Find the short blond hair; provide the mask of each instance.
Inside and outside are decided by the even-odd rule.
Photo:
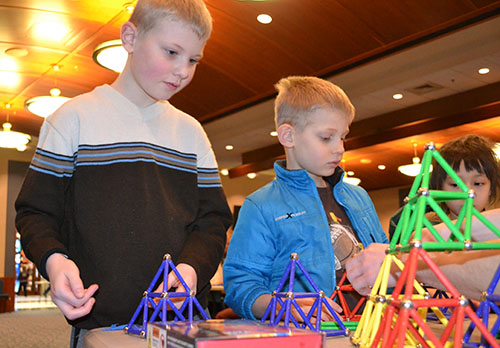
[[[319,108],[330,108],[345,115],[351,124],[354,117],[355,109],[344,91],[336,85],[326,80],[320,78],[309,76],[290,76],[280,80],[275,86],[278,92],[275,102],[275,121],[276,129],[282,124],[287,123],[301,130],[307,125],[308,117],[309,113]]]
[[[191,27],[191,28],[201,40],[208,40],[212,30],[212,18],[203,0],[139,0],[136,5],[129,21],[135,25],[141,33],[145,33],[156,25],[159,19],[166,19],[174,21],[182,21]]]

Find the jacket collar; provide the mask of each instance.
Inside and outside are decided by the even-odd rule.
[[[314,182],[307,172],[304,170],[286,170],[286,160],[280,160],[275,162],[274,167],[277,179],[286,182],[288,185],[304,189],[308,189],[310,185],[314,185]],[[324,177],[325,181],[327,181],[333,187],[341,181],[344,175],[344,171],[341,167],[337,167],[332,175],[328,177]]]

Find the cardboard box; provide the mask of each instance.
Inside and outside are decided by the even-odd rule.
[[[325,337],[323,333],[304,329],[276,327],[272,327],[255,321],[245,320],[208,320],[195,322],[191,325],[185,322],[170,322],[166,325],[158,322],[154,323],[148,323],[147,338],[149,348],[223,348],[229,347],[290,348],[323,348]]]

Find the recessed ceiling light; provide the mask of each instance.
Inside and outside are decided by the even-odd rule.
[[[255,179],[257,175],[256,173],[248,173],[247,176],[249,179]]]
[[[270,134],[271,136],[276,137],[277,137],[278,133],[277,131],[271,131]]]
[[[371,159],[363,158],[360,160],[360,163],[364,164],[368,164],[372,162],[372,161]]]
[[[227,176],[229,173],[228,169],[224,169],[226,168],[222,169],[221,168],[220,172],[222,175]]]
[[[490,72],[490,69],[485,67],[486,68],[480,68],[478,71],[478,73],[482,75],[487,74]]]
[[[394,94],[392,97],[394,98],[392,99],[399,100],[403,98],[403,94],[399,93]]]
[[[384,165],[378,165],[378,169],[381,170],[385,170],[386,168],[386,166]]]
[[[57,22],[52,22],[48,21],[46,22],[42,22],[34,24],[34,33],[37,39],[47,41],[60,42],[69,32],[69,28],[65,23]]]
[[[232,145],[227,145],[226,144],[225,149],[229,151],[234,149],[234,146]]]
[[[19,85],[21,81],[21,79],[18,73],[9,71],[0,71],[0,86],[9,87],[15,87]]]
[[[347,171],[347,175],[352,176],[356,175],[355,174],[354,171]]]
[[[272,17],[270,15],[266,14],[261,14],[257,16],[258,23],[259,22],[263,24],[268,24],[272,22]]]

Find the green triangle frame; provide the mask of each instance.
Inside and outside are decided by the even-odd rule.
[[[422,248],[429,251],[478,250],[500,249],[500,243],[488,242],[472,242],[471,233],[472,218],[475,217],[497,236],[500,238],[500,230],[484,217],[474,207],[475,192],[469,189],[446,161],[435,148],[434,143],[428,143],[424,154],[420,172],[415,179],[408,196],[393,237],[390,244],[389,253],[409,252],[413,241],[422,241],[422,229],[427,227],[436,241],[422,242]],[[429,189],[431,159],[436,161],[456,183],[462,192],[452,192]],[[430,206],[452,232],[447,241],[437,232],[433,225],[425,216],[426,206]],[[452,221],[438,204],[452,200],[465,200],[456,222]],[[464,231],[459,230],[464,225]]]

